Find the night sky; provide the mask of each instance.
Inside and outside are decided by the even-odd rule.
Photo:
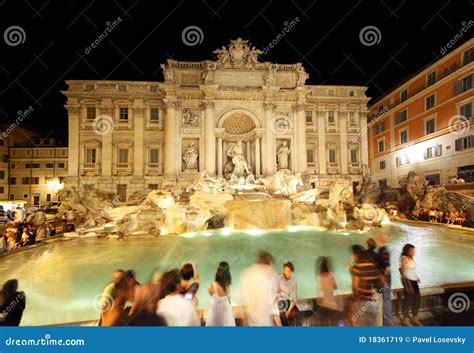
[[[68,79],[90,79],[163,81],[160,65],[169,58],[186,61],[213,59],[212,51],[239,37],[247,39],[258,48],[263,49],[297,16],[298,21],[275,46],[260,59],[280,63],[302,62],[310,76],[308,84],[367,85],[369,97],[378,97],[404,79],[446,54],[441,50],[472,18],[474,11],[474,0],[428,1],[395,1],[391,0],[341,1],[311,0],[227,1],[223,0],[153,1],[138,0],[92,1],[66,0],[54,1],[24,0],[0,0],[0,122],[15,121],[18,112],[32,106],[35,110],[22,124],[46,134],[67,140],[67,114],[64,108],[65,98],[59,91],[67,88],[64,81]],[[181,33],[190,26],[197,26],[202,35],[200,42],[186,45]],[[86,49],[105,31],[109,24],[120,17],[121,21],[96,48],[87,53]],[[367,26],[375,26],[375,41],[369,46],[362,43],[372,38],[361,40],[359,34]],[[5,38],[5,32],[12,26],[20,26],[20,38]],[[473,25],[455,45],[461,44],[473,36]]]

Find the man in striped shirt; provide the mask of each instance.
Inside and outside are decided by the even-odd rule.
[[[351,272],[353,276],[353,281],[352,285],[353,289],[353,299],[355,303],[355,311],[352,316],[355,326],[376,326],[377,324],[378,305],[377,300],[377,286],[379,285],[380,281],[381,272],[377,265],[372,261],[365,250],[359,245],[354,245],[352,249],[354,264],[352,267]]]

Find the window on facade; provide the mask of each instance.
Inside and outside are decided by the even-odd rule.
[[[424,159],[430,159],[428,158],[438,157],[442,155],[442,145],[435,145],[437,146],[432,146],[427,148],[424,154]]]
[[[121,92],[127,92],[128,88],[127,89],[127,85],[121,85],[123,84],[119,85],[118,86],[118,91]]]
[[[86,151],[86,163],[91,164],[95,164],[96,162],[96,156],[97,152],[96,148],[87,148]]]
[[[459,115],[463,117],[464,117],[465,120],[471,119],[472,117],[472,104],[471,102],[461,106],[459,110]]]
[[[436,127],[435,120],[433,117],[432,119],[430,119],[425,122],[425,126],[426,134],[430,134],[435,132],[436,131]]]
[[[425,99],[426,106],[426,110],[433,108],[435,105],[435,96],[434,94],[429,96]]]
[[[407,89],[403,90],[400,94],[400,102],[406,101],[408,98],[408,90]]]
[[[0,171],[0,179],[4,179],[5,177],[5,171],[1,170]]]
[[[29,197],[29,194],[25,194],[27,193],[23,194],[23,198],[26,199]]]
[[[30,169],[31,168],[31,164],[29,163],[25,163],[24,166],[25,169]]]
[[[31,184],[35,185],[39,184],[39,177],[32,177],[31,180]]]
[[[378,134],[384,131],[385,131],[385,121],[380,122],[379,124],[375,125],[375,130],[376,134]]]
[[[58,163],[58,168],[64,169],[65,167],[65,163]]]
[[[92,120],[96,118],[96,107],[87,107],[86,110],[86,115],[87,119]]]
[[[128,107],[120,107],[119,110],[119,119],[122,120],[128,120]]]
[[[385,148],[385,143],[384,143],[385,141],[384,140],[380,140],[379,142],[378,140],[378,152],[382,152],[385,150],[384,146]]]
[[[54,180],[53,179],[52,177],[51,177],[45,177],[45,182],[46,184]]]
[[[64,184],[65,178],[66,177],[59,177],[58,179],[60,184]]]
[[[158,188],[158,184],[148,184],[148,188],[151,190],[157,190]]]
[[[403,111],[398,112],[396,116],[396,124],[399,124],[407,120],[407,110],[403,110]]]
[[[127,165],[128,167],[129,155],[129,149],[127,148],[119,148],[118,151],[118,161],[119,167],[122,166],[126,167]]]
[[[335,149],[329,149],[329,162],[332,163],[337,163],[337,150]]]
[[[334,111],[328,111],[328,122],[330,125],[335,124],[335,118]]]
[[[467,65],[468,64],[474,60],[474,48],[471,48],[463,52],[463,65]]]
[[[349,124],[353,126],[355,125],[359,125],[357,123],[356,114],[353,112],[349,112]]]
[[[306,111],[306,124],[308,125],[312,125],[313,123],[313,112],[311,111]]]
[[[46,168],[54,168],[54,163],[46,163]]]
[[[9,196],[9,200],[15,200],[15,195],[14,194],[10,194]]]
[[[159,88],[157,85],[150,85],[149,87],[149,91],[152,92],[158,92]]]
[[[4,187],[0,187],[0,194],[3,194],[4,192]]]
[[[471,136],[468,136],[455,140],[455,149],[456,151],[460,151],[466,149],[473,148],[474,146],[474,135],[469,135]]]
[[[25,185],[29,185],[30,183],[30,178],[28,177],[22,177],[22,184]]]
[[[349,90],[349,96],[353,96],[351,97],[355,96],[355,91],[351,90],[350,92]]]
[[[46,201],[49,202],[51,201],[51,194],[47,194],[46,197]]]
[[[458,95],[472,88],[473,84],[473,80],[474,74],[471,74],[457,81],[455,85],[455,95]]]
[[[12,185],[16,185],[16,177],[10,177],[10,181],[9,184]]]
[[[405,165],[410,163],[408,155],[402,155],[396,158],[396,165],[399,166]]]
[[[127,185],[125,184],[117,184],[117,192],[118,200],[121,202],[125,202],[127,197]]]
[[[350,159],[351,163],[358,163],[358,153],[357,149],[351,149],[350,152]]]
[[[381,160],[380,162],[379,160],[379,169],[382,170],[386,169],[386,162],[385,160]]]
[[[435,71],[431,72],[431,73],[427,75],[427,84],[428,86],[433,85],[436,81],[436,71]]]
[[[314,151],[313,149],[309,149],[306,151],[307,155],[307,163],[314,163]]]
[[[152,166],[157,166],[159,162],[159,149],[157,148],[150,148],[149,153],[149,164]]]
[[[406,130],[400,132],[400,144],[404,144],[408,142],[408,131]]]
[[[158,122],[159,120],[159,108],[153,107],[151,108],[150,109],[150,121],[153,122]]]

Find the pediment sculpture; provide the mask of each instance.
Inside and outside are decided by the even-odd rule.
[[[221,48],[214,50],[213,53],[217,55],[217,61],[222,65],[229,65],[233,66],[238,67],[246,65],[254,65],[258,64],[259,55],[263,54],[263,52],[255,47],[256,46],[251,46],[248,40],[244,40],[241,38],[237,38],[236,40],[232,40],[226,49],[225,45]]]

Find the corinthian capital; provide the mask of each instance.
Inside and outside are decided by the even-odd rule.
[[[302,103],[298,103],[294,105],[293,104],[293,108],[292,106],[294,112],[297,112],[305,110],[305,105]]]
[[[210,110],[214,109],[215,105],[216,104],[212,101],[202,101],[200,104],[201,111],[202,110]]]
[[[263,105],[264,109],[267,110],[274,111],[276,108],[276,104],[272,102],[264,102]]]

